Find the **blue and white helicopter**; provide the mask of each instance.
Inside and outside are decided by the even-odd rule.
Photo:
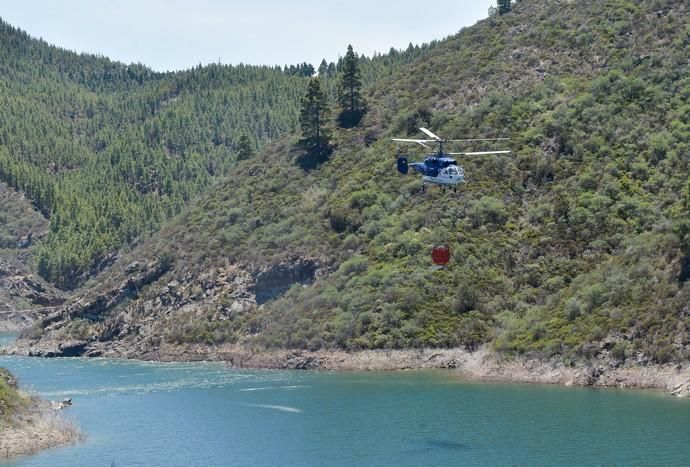
[[[458,184],[465,182],[465,173],[464,168],[458,165],[456,160],[447,156],[468,156],[502,154],[510,154],[510,150],[485,151],[477,152],[463,152],[447,153],[443,151],[443,143],[454,142],[504,141],[511,138],[456,139],[443,139],[436,135],[426,128],[418,128],[432,139],[409,139],[393,138],[392,141],[406,143],[416,143],[427,149],[432,149],[427,143],[438,143],[438,153],[428,155],[423,162],[416,162],[408,163],[407,158],[399,154],[397,158],[397,170],[403,174],[407,174],[410,168],[422,174],[422,179],[424,183],[430,183],[439,185],[443,187],[450,186],[455,190]]]

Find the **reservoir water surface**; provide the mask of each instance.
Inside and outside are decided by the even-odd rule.
[[[690,402],[647,391],[602,390],[535,385],[493,385],[464,381],[451,371],[415,371],[380,373],[348,373],[234,370],[217,363],[148,363],[99,359],[44,359],[0,356],[0,365],[15,373],[23,386],[53,401],[71,397],[75,405],[66,412],[88,436],[85,442],[52,450],[10,462],[14,466],[98,466],[391,465],[669,465],[690,464]]]

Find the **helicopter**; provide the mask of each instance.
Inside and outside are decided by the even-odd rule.
[[[398,153],[397,160],[397,170],[403,174],[407,174],[410,168],[422,174],[422,179],[424,183],[430,183],[439,185],[443,187],[450,186],[457,191],[457,184],[465,182],[465,173],[464,168],[458,165],[456,160],[450,156],[459,155],[463,156],[509,154],[510,150],[446,153],[443,149],[444,143],[453,142],[505,141],[511,138],[453,139],[443,139],[426,128],[420,127],[419,129],[432,139],[409,139],[393,138],[391,141],[407,143],[416,143],[427,149],[432,149],[427,143],[438,143],[438,152],[427,155],[423,162],[416,162],[408,163],[407,158]]]

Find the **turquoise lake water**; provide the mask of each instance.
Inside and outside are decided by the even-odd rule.
[[[407,465],[679,465],[690,463],[690,402],[646,391],[601,390],[534,385],[496,385],[467,382],[448,371],[416,371],[385,373],[347,373],[231,370],[218,363],[166,364],[90,359],[43,359],[0,356],[0,364],[16,374],[23,386],[55,401],[71,396],[75,405],[66,412],[89,435],[85,443],[50,450],[9,464],[20,466],[146,466]]]

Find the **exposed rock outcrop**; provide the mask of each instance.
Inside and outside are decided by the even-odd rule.
[[[301,259],[295,262],[283,263],[273,266],[263,268],[252,276],[255,282],[252,290],[255,296],[256,303],[260,305],[279,296],[285,292],[295,284],[300,284],[305,285],[313,283],[321,268],[320,262],[311,259]]]
[[[160,350],[171,342],[178,344],[213,338],[205,336],[206,328],[223,329],[231,326],[234,321],[267,300],[274,298],[296,283],[309,284],[323,272],[322,263],[312,258],[298,258],[293,261],[253,268],[245,265],[227,264],[199,273],[170,270],[170,263],[157,259],[131,261],[122,267],[120,273],[102,279],[97,286],[52,311],[37,322],[32,330],[24,333],[13,347],[15,352],[45,357],[90,356],[115,356],[129,358],[159,359]]]
[[[33,322],[51,312],[56,307],[64,303],[65,299],[61,292],[48,284],[40,278],[28,272],[25,266],[18,260],[8,257],[0,257],[0,331],[18,331],[29,327]]]

